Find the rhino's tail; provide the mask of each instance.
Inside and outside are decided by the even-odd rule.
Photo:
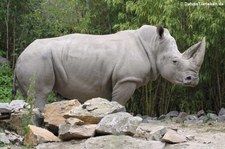
[[[15,98],[17,91],[18,86],[17,83],[17,79],[15,69],[14,71],[13,82],[12,95],[12,100],[15,100]]]

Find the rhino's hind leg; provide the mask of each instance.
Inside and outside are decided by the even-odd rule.
[[[135,82],[122,82],[124,83],[120,83],[116,84],[114,88],[113,89],[112,97],[112,101],[115,101],[122,105],[125,105],[128,100],[130,99],[133,94],[135,90],[137,85],[136,84]]]
[[[35,94],[35,98],[33,104],[34,102],[33,117],[33,123],[37,126],[42,126],[43,124],[44,117],[43,115],[45,108],[46,101],[48,96],[52,90],[54,85],[54,80],[55,82],[54,76],[48,77],[49,78],[48,81],[41,78],[37,78],[37,82],[35,86],[36,87],[35,89],[36,93]]]

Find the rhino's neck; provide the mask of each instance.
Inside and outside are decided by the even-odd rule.
[[[158,44],[157,40],[156,27],[152,26],[142,26],[141,28],[137,30],[137,34],[141,44],[148,58],[150,67],[150,80],[154,81],[155,80],[156,80],[159,74],[158,71],[156,63],[157,57],[157,50]]]

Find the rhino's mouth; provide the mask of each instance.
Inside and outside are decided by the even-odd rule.
[[[175,81],[175,84],[187,87],[195,87],[198,83],[197,79],[192,80],[188,81],[183,80],[179,79]]]

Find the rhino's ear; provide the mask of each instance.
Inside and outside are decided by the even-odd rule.
[[[164,31],[164,28],[161,26],[157,26],[157,32],[160,38],[161,39],[162,39]]]
[[[182,55],[185,59],[189,59],[195,63],[197,67],[198,65],[199,69],[204,59],[205,51],[205,36],[202,41],[192,46],[183,53]]]

